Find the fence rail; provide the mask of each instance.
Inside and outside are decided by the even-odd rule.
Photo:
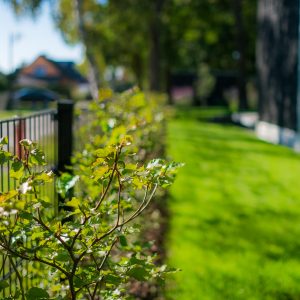
[[[64,171],[66,165],[70,165],[70,159],[72,152],[72,135],[73,113],[73,102],[68,100],[58,102],[57,110],[46,110],[37,112],[27,116],[0,120],[0,137],[8,136],[8,144],[4,148],[20,158],[22,155],[22,150],[20,146],[19,141],[23,139],[29,139],[38,143],[39,147],[44,150],[47,163],[49,168],[56,170]],[[8,255],[0,255],[0,280],[7,280],[9,287],[3,289],[0,295],[0,299],[2,294],[3,298],[7,297],[18,290],[19,283]],[[16,182],[10,178],[10,165],[8,163],[0,166],[0,192],[5,192],[10,190],[16,188]],[[24,281],[22,285],[25,290],[29,289],[34,284],[34,275],[32,272],[32,266],[27,262],[17,261],[17,266],[22,268]],[[55,186],[54,185],[46,187],[41,190],[41,194],[50,198],[53,202],[54,214],[58,213],[58,196],[55,191]]]

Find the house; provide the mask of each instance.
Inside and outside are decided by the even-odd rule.
[[[80,74],[78,70],[76,70],[74,62],[70,61],[59,61],[53,60],[43,55],[41,55],[30,64],[24,67],[19,70],[16,79],[16,85],[20,87],[31,87],[46,88],[61,91],[67,90],[72,91],[76,90],[80,93],[88,93],[88,82],[86,78]]]

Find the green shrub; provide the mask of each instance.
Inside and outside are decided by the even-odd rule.
[[[16,188],[0,195],[1,208],[0,213],[0,246],[8,258],[17,275],[20,289],[12,299],[126,299],[130,296],[126,291],[127,283],[133,280],[144,281],[155,279],[162,282],[165,273],[172,271],[165,266],[157,266],[154,262],[155,257],[148,255],[143,244],[136,237],[140,227],[135,220],[145,211],[159,187],[165,188],[172,183],[179,164],[167,162],[161,159],[151,159],[161,141],[156,139],[155,134],[160,134],[163,117],[161,109],[152,96],[147,97],[139,91],[131,91],[114,97],[109,91],[102,91],[102,100],[92,103],[88,116],[88,125],[80,131],[83,136],[80,145],[82,149],[75,154],[73,160],[74,166],[69,173],[62,173],[56,181],[58,192],[66,199],[56,217],[49,213],[53,201],[39,194],[40,187],[53,180],[54,174],[46,168],[45,155],[36,143],[26,139],[20,142],[25,156],[19,158],[6,151],[7,138],[2,138],[0,144],[0,162],[2,166],[9,162],[11,176],[16,182]],[[24,290],[22,283],[25,271],[16,266],[19,259],[30,262],[37,276],[36,285],[28,291]],[[6,286],[6,281],[0,281],[0,290]]]

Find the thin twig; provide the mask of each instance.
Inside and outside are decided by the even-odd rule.
[[[111,175],[109,179],[109,181],[104,191],[104,192],[101,197],[95,208],[96,211],[100,206],[105,198],[106,195],[112,182],[114,175],[115,171],[116,172],[118,160],[119,160],[119,156],[121,152],[122,148],[122,146],[121,145],[116,153],[115,158],[115,159]]]
[[[110,176],[109,181],[100,198],[94,209],[94,211],[98,210],[100,206],[104,200],[107,194],[113,180],[114,175],[117,169],[117,165],[122,148],[122,146],[121,145],[117,153],[116,154],[114,163],[111,175]],[[81,233],[83,228],[83,227],[86,223],[91,217],[91,215],[89,216],[85,216],[85,218],[82,224],[80,225],[82,226],[75,235],[72,240],[72,242],[70,248],[73,249],[77,239]]]
[[[1,246],[3,248],[14,256],[21,258],[25,260],[32,261],[37,261],[55,268],[59,270],[68,277],[69,276],[69,272],[64,269],[59,265],[53,262],[50,262],[36,256],[36,253],[33,258],[26,255],[20,253],[11,249],[8,245],[2,243]]]
[[[102,270],[102,269],[110,254],[112,250],[118,239],[119,238],[115,238],[110,247],[107,251],[99,267],[98,266],[98,271]],[[96,282],[93,294],[92,300],[94,300],[98,289],[99,285],[100,284],[102,279],[101,280]]]
[[[148,200],[144,206],[139,208],[134,214],[125,221],[122,224],[122,226],[128,223],[139,216],[148,206],[152,199],[158,187],[158,183],[157,185],[156,183],[151,194],[148,199]]]
[[[22,300],[25,300],[25,294],[23,286],[23,281],[21,276],[19,272],[15,263],[14,264],[13,259],[10,255],[9,257],[9,260],[15,272],[19,282],[21,292]]]
[[[34,217],[32,218],[45,229],[59,241],[69,253],[73,261],[75,261],[76,260],[74,256],[74,254],[71,247],[63,240],[59,234],[54,232],[43,222],[40,212],[39,208],[37,209],[38,213],[38,218]]]

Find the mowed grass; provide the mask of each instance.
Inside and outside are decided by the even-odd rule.
[[[168,253],[168,265],[182,269],[167,284],[166,298],[182,300],[227,299],[300,299],[300,156],[286,148],[265,143],[256,139],[254,135],[244,129],[226,125],[214,124],[203,121],[201,110],[188,110],[184,109],[168,124],[168,153],[171,158],[186,164],[180,171],[177,179],[171,190],[169,205],[171,214],[170,227],[166,245]]]
[[[4,119],[7,119],[17,117],[23,117],[30,114],[33,111],[25,110],[10,110],[12,111],[6,110],[0,110],[0,121]]]

